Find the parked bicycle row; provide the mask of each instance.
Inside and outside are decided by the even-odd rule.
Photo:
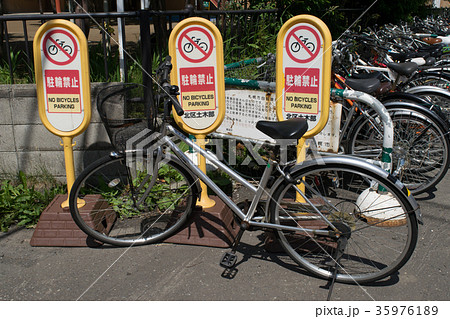
[[[236,250],[244,230],[268,230],[268,239],[275,237],[283,249],[296,263],[320,277],[350,283],[365,283],[382,279],[396,271],[405,264],[412,254],[417,241],[418,224],[421,220],[420,210],[411,193],[417,194],[431,190],[443,177],[448,169],[450,155],[449,124],[438,103],[430,99],[431,92],[448,99],[447,89],[420,85],[400,85],[403,81],[432,71],[419,70],[417,64],[385,64],[380,70],[366,69],[367,75],[356,71],[363,58],[354,47],[358,35],[348,33],[333,44],[333,77],[325,80],[333,83],[332,102],[340,106],[332,109],[339,114],[337,153],[316,158],[311,157],[299,163],[296,157],[283,161],[270,151],[264,158],[263,170],[256,187],[212,153],[193,142],[172,123],[171,110],[181,117],[185,112],[177,99],[179,88],[171,84],[168,76],[172,67],[170,56],[157,69],[159,93],[155,97],[162,114],[155,123],[155,131],[143,131],[138,119],[129,118],[111,122],[108,117],[108,99],[118,94],[130,103],[137,101],[126,94],[138,86],[122,87],[113,92],[102,92],[98,100],[98,109],[116,151],[88,166],[76,180],[70,195],[70,210],[77,225],[95,240],[113,245],[126,246],[160,242],[177,232],[186,222],[202,192],[201,180],[231,209],[239,226],[231,251],[226,253],[219,262],[223,267],[233,268],[236,262]],[[273,105],[268,96],[275,86],[275,55],[225,65],[225,84],[264,91],[268,115]],[[186,155],[187,148],[194,150],[249,190],[254,198],[246,203],[236,203]],[[255,113],[254,127],[269,140],[300,140],[308,130],[308,120],[304,117],[291,118],[284,121],[267,121],[267,114]],[[119,149],[115,129],[127,130],[137,128],[126,141],[128,147]],[[293,51],[308,50],[310,57],[317,47],[304,42],[288,46]],[[187,39],[202,55],[197,59],[203,61],[209,57],[200,44]],[[231,72],[248,70],[251,65],[255,69],[240,77]],[[376,39],[369,42],[375,46],[380,40]],[[183,47],[187,53],[192,47]]]
[[[232,210],[237,221],[243,224],[230,251],[223,256],[219,264],[230,269],[236,264],[236,248],[244,231],[266,229],[276,236],[281,246],[295,262],[318,276],[348,283],[365,283],[381,279],[398,270],[410,258],[417,240],[418,220],[420,213],[417,204],[406,188],[384,170],[355,158],[335,156],[305,162],[296,167],[296,159],[287,163],[278,162],[272,155],[268,157],[259,185],[256,187],[220,161],[209,151],[204,151],[171,124],[170,110],[183,114],[183,110],[176,98],[177,90],[169,85],[167,74],[171,66],[170,58],[159,67],[161,101],[164,112],[159,132],[145,141],[154,143],[154,147],[143,149],[128,149],[123,152],[114,152],[87,167],[76,180],[70,195],[70,208],[76,224],[90,236],[98,241],[119,246],[141,245],[159,242],[169,237],[185,224],[194,207],[200,192],[199,178],[209,186]],[[249,190],[255,197],[246,205],[237,205],[185,155],[184,151],[176,143],[180,140],[219,167]],[[308,128],[307,120],[296,118],[281,122],[258,121],[257,129],[275,139],[301,138]],[[107,93],[97,101],[100,113],[106,115],[107,101],[113,95]],[[126,127],[134,121],[130,118],[127,123],[104,122],[108,129],[118,125]],[[85,201],[83,206],[77,204],[80,198]],[[137,86],[125,88],[132,90]]]

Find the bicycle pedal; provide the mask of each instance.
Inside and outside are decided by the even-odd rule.
[[[235,265],[237,260],[237,256],[235,253],[231,252],[226,252],[222,257],[219,265],[225,268],[231,268]]]

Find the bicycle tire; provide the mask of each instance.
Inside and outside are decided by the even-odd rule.
[[[314,43],[310,42],[309,41],[306,45],[306,46],[313,54],[315,51],[315,47]]]
[[[417,108],[413,109],[403,105],[399,107],[389,107],[388,112],[394,124],[394,146],[392,154],[393,160],[393,169],[397,170],[401,158],[406,160],[400,172],[399,178],[411,191],[415,195],[427,192],[440,182],[448,170],[450,155],[450,143],[446,134],[447,130],[436,117],[425,111],[421,111]],[[383,129],[381,125],[375,124],[379,121],[371,121],[367,118],[362,117],[357,119],[350,130],[348,147],[349,154],[381,161],[382,145],[382,135]]]
[[[149,185],[152,176],[148,169],[153,163],[146,155],[131,152],[126,155],[123,153],[105,157],[98,160],[86,168],[75,181],[71,190],[69,201],[71,215],[81,230],[99,242],[119,246],[127,246],[149,244],[159,242],[169,237],[182,227],[195,205],[198,191],[192,176],[183,166],[171,160],[160,161],[158,165],[158,176],[150,190]],[[81,200],[85,202],[84,207],[76,204]],[[146,197],[145,190],[149,191]]]
[[[57,45],[50,45],[48,48],[48,52],[50,55],[54,55],[58,53],[59,49],[55,46]]]
[[[444,88],[448,90],[450,87],[450,75],[443,73],[421,72],[411,78],[404,86],[407,88],[418,86],[432,86]]]
[[[208,46],[205,42],[201,42],[200,41],[199,46],[205,53],[208,52]]]
[[[334,277],[334,268],[337,267],[336,281],[346,283],[368,283],[388,277],[397,271],[409,260],[417,243],[418,231],[417,217],[413,212],[414,206],[407,196],[396,183],[401,184],[392,177],[388,179],[388,174],[380,169],[353,158],[347,160],[341,157],[329,157],[301,164],[296,171],[291,172],[294,183],[306,185],[304,193],[307,197],[324,216],[338,228],[348,240],[342,256],[334,267],[329,262],[336,258],[337,242],[323,236],[301,233],[302,228],[330,229],[324,221],[316,218],[310,205],[297,202],[293,184],[284,180],[277,184],[269,206],[270,219],[272,223],[299,227],[299,232],[277,230],[275,234],[278,241],[293,261],[308,271],[322,278],[329,279]]]
[[[291,45],[291,51],[295,53],[299,52],[301,48],[301,45],[297,42],[293,42]]]
[[[450,98],[444,94],[437,92],[417,92],[413,94],[420,96],[423,98],[428,102],[438,106],[440,107],[440,112],[439,116],[443,117],[444,120],[449,121],[450,121]]]
[[[187,43],[183,46],[184,51],[187,53],[189,53],[193,51],[194,46],[190,43],[189,42]]]
[[[63,50],[69,54],[70,55],[72,55],[73,50],[71,46],[69,45],[65,45],[63,48]]]
[[[414,104],[419,106],[419,108],[424,108],[428,109],[434,113],[438,118],[442,120],[445,126],[449,126],[448,117],[450,114],[450,99],[447,95],[437,91],[420,90],[413,93],[405,92],[393,92],[383,96],[380,100],[383,104],[390,103],[401,102],[405,102],[409,104]],[[446,112],[445,108],[449,108]]]

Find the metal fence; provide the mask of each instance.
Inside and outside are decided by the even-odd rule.
[[[119,13],[115,12],[86,14],[76,13],[44,14],[20,14],[0,16],[0,36],[1,40],[0,55],[2,59],[3,66],[7,67],[11,83],[16,83],[16,73],[20,67],[24,73],[28,74],[29,82],[34,82],[34,74],[32,44],[33,31],[40,25],[52,19],[67,19],[73,21],[90,21],[91,26],[90,33],[100,30],[100,38],[95,41],[89,41],[90,56],[100,56],[95,64],[91,63],[91,73],[95,67],[101,70],[103,81],[111,81],[112,75],[117,69],[117,64],[120,64],[120,81],[128,82],[128,75],[130,58],[136,63],[143,67],[143,82],[146,83],[146,74],[151,74],[153,60],[158,56],[161,60],[167,53],[167,46],[169,35],[176,23],[188,17],[197,16],[203,17],[213,22],[221,31],[225,46],[225,54],[228,59],[240,59],[243,51],[249,47],[248,37],[257,37],[260,29],[274,26],[277,20],[277,10],[269,10],[199,11],[187,6],[186,10],[172,11],[157,11],[147,10]],[[127,42],[127,35],[130,29],[139,27],[139,40]],[[20,52],[22,64],[18,65],[16,52]],[[277,30],[275,26],[272,30],[265,30],[276,36]],[[111,37],[116,37],[118,43],[111,42]],[[12,24],[16,32],[11,33]],[[113,34],[117,29],[118,35]]]
[[[8,66],[10,75],[11,83],[15,83],[15,73],[17,67],[16,62],[16,53],[22,51],[24,56],[23,59],[26,64],[21,66],[26,68],[32,82],[34,75],[32,44],[33,39],[29,35],[29,28],[37,29],[35,28],[49,20],[58,19],[66,19],[74,21],[85,19],[93,20],[92,25],[96,25],[100,29],[101,37],[100,45],[101,45],[104,64],[104,70],[106,82],[110,77],[110,71],[111,65],[108,65],[108,56],[112,54],[109,47],[110,43],[109,38],[111,35],[108,31],[108,25],[114,23],[118,25],[125,25],[125,19],[135,20],[135,23],[139,23],[139,12],[126,12],[124,13],[104,13],[82,14],[71,14],[67,13],[53,14],[31,14],[23,15],[21,14],[0,16],[2,46],[1,47],[1,56]],[[9,29],[9,25],[14,23],[17,30],[17,22],[21,23],[22,34],[19,30],[15,33],[22,35],[11,38]],[[118,40],[125,42],[125,31],[120,35],[124,38]],[[89,47],[92,48],[92,42]]]

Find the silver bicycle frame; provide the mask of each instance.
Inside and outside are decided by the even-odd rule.
[[[181,161],[201,180],[214,191],[221,200],[242,220],[252,226],[306,233],[316,235],[333,236],[337,237],[334,231],[324,230],[316,230],[304,228],[300,226],[296,227],[270,223],[266,221],[260,222],[252,220],[254,214],[267,185],[268,180],[272,173],[275,162],[269,159],[258,187],[255,187],[224,164],[208,151],[204,150],[169,124],[165,124],[163,131],[163,144],[168,146]],[[244,214],[240,208],[204,173],[193,162],[165,133],[166,130],[178,138],[203,156],[230,176],[252,192],[254,196],[247,214]],[[316,211],[317,216],[321,216],[320,210],[313,206],[311,207]],[[334,227],[326,218],[322,218],[328,224],[334,228]],[[305,195],[299,190],[297,190],[303,198],[307,199]]]

